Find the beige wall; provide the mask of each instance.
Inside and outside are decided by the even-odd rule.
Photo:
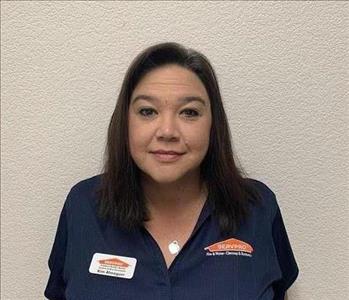
[[[162,41],[176,41],[201,51],[210,59],[217,73],[231,128],[234,147],[241,162],[251,176],[267,183],[276,193],[300,270],[299,278],[289,291],[289,300],[309,300],[348,299],[349,270],[348,245],[348,93],[348,4],[344,2],[155,2],[63,2],[51,1],[30,2],[1,2],[1,176],[1,299],[11,300],[26,299],[43,299],[43,292],[48,276],[47,262],[62,205],[69,188],[78,181],[100,172],[107,127],[124,74],[133,57],[150,44]]]

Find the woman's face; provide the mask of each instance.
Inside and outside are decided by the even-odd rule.
[[[151,71],[142,78],[132,93],[129,111],[129,142],[131,155],[137,165],[144,173],[147,178],[159,183],[169,183],[178,181],[192,175],[198,175],[200,171],[200,165],[206,154],[209,146],[211,122],[211,111],[209,98],[203,84],[196,74],[182,67],[171,64]],[[175,156],[163,156],[152,153],[159,150],[174,151],[182,154]]]

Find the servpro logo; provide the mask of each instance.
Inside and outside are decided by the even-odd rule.
[[[123,267],[125,268],[129,266],[130,265],[125,262],[119,259],[115,258],[111,259],[104,259],[97,261],[102,265],[106,265],[118,267]]]
[[[238,255],[243,256],[252,257],[252,252],[254,251],[252,247],[252,246],[245,242],[239,240],[237,239],[232,238],[216,243],[215,243],[203,249],[207,251],[206,256],[232,255]]]

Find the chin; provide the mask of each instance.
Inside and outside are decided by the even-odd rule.
[[[164,174],[164,172],[161,174],[146,174],[146,177],[152,181],[157,183],[160,184],[168,184],[176,182],[182,178],[183,176],[172,174],[174,175],[167,174],[169,175]]]
[[[177,177],[166,176],[162,176],[160,177],[151,177],[153,181],[154,181],[160,184],[168,184],[173,183],[179,180],[181,178]]]

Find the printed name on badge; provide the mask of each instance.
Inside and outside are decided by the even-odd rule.
[[[128,279],[132,279],[137,261],[136,258],[121,256],[106,254],[98,253],[94,253],[89,269],[89,272],[95,274],[116,277]]]

